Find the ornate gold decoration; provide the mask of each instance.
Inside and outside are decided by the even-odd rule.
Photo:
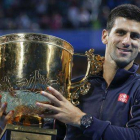
[[[102,73],[103,67],[104,57],[102,57],[99,55],[95,55],[94,53],[94,49],[90,49],[90,50],[85,52],[85,54],[87,57],[88,64],[87,69],[87,71],[85,76],[81,81],[74,83],[72,83],[71,88],[71,102],[75,105],[79,105],[80,102],[78,101],[79,97],[80,94],[84,95],[88,93],[89,90],[91,85],[88,81],[88,78],[93,75],[100,75]]]

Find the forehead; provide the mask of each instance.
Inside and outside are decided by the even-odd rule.
[[[122,29],[127,31],[140,33],[140,22],[139,22],[132,20],[121,17],[119,17],[115,19],[114,24],[111,31],[114,31],[118,29]]]

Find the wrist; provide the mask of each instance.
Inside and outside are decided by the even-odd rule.
[[[82,117],[80,120],[80,127],[83,131],[84,130],[91,126],[93,122],[93,118],[92,115],[87,114],[83,116]]]
[[[85,115],[87,114],[83,112],[79,114],[78,115],[76,118],[74,125],[75,126],[80,128],[81,122],[81,118]]]

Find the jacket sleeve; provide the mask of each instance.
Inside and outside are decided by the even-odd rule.
[[[129,127],[127,128],[115,126],[111,125],[109,122],[102,121],[95,118],[94,117],[94,121],[92,125],[84,131],[84,134],[89,136],[92,137],[92,140],[98,140],[102,138],[104,140],[139,140],[140,138],[140,128],[136,126],[134,127],[129,128]]]
[[[84,134],[92,137],[92,140],[100,140],[98,139],[107,140],[140,140],[140,97],[138,97],[135,100],[135,102],[131,108],[130,115],[131,113],[131,117],[129,121],[126,125],[126,127],[120,127],[111,125],[111,123],[110,122],[102,121],[94,117],[93,116],[93,121],[92,125],[85,130],[84,129]],[[138,95],[139,96],[140,96],[140,91]]]

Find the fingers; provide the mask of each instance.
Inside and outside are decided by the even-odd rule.
[[[63,97],[63,95],[59,92],[58,91],[51,87],[47,87],[47,89],[50,93],[48,93],[44,91],[41,91],[41,94],[48,98],[52,103],[54,103],[56,106],[60,106],[60,104],[61,102],[60,101],[65,101],[66,99]],[[52,93],[50,94],[50,93]]]
[[[14,113],[13,109],[12,111],[11,111],[5,116],[5,120],[6,122],[13,117]]]
[[[7,103],[6,102],[2,104],[0,108],[0,118],[6,110],[7,107]]]
[[[36,101],[36,105],[42,108],[44,108],[44,110],[47,109],[45,110],[53,111],[55,113],[59,112],[59,108],[56,107],[49,104],[45,104],[37,102]]]
[[[47,87],[47,90],[58,99],[58,100],[63,101],[65,100],[64,96],[62,94],[52,87],[48,86],[50,87]]]
[[[42,118],[52,118],[57,119],[56,114],[50,113],[48,114],[44,114],[38,115]]]
[[[60,106],[60,102],[59,101],[56,97],[51,94],[44,91],[41,91],[41,94],[49,99],[51,103],[54,103],[54,105],[59,106]]]

